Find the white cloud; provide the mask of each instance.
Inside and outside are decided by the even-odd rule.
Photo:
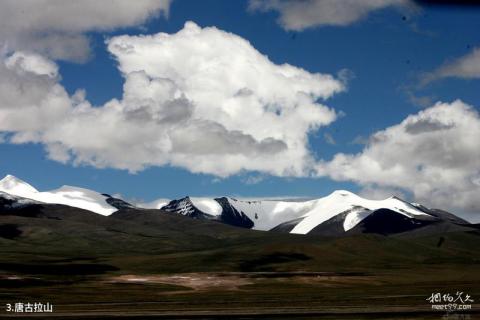
[[[415,5],[409,0],[312,0],[305,0],[301,1],[293,0],[250,0],[249,5],[249,9],[253,11],[277,11],[279,14],[279,22],[284,29],[288,30],[301,31],[308,28],[322,26],[346,26],[354,23],[364,18],[371,12],[389,7],[404,8],[411,8]]]
[[[78,1],[70,0],[2,0],[0,4],[0,45],[6,44],[11,51],[19,50],[30,51],[35,50],[52,58],[79,61],[83,61],[90,55],[88,38],[85,33],[96,31],[109,31],[119,28],[140,25],[148,19],[162,13],[167,14],[171,0],[111,0],[107,1],[87,0]]]
[[[85,98],[85,93],[81,91],[70,97],[57,81],[56,64],[35,54],[23,52],[6,57],[4,65],[0,71],[0,99],[5,100],[0,106],[0,131],[13,132],[10,141],[16,143],[36,142],[44,144],[50,158],[64,163],[85,164],[101,168],[108,167],[137,171],[149,166],[179,166],[194,172],[211,174],[223,177],[245,171],[254,171],[280,176],[305,176],[311,172],[314,162],[306,140],[310,132],[335,120],[336,112],[317,102],[345,89],[344,84],[331,76],[309,72],[287,64],[276,65],[239,36],[213,28],[201,28],[189,21],[177,34],[160,34],[141,36],[119,36],[108,40],[108,48],[118,61],[125,80],[122,100],[113,99],[102,106],[92,106]]]
[[[5,65],[7,69],[11,70],[15,70],[15,72],[21,74],[27,72],[32,73],[36,75],[43,75],[47,76],[51,78],[56,78],[58,75],[58,69],[57,65],[53,62],[37,54],[31,53],[27,53],[18,51],[5,59]]]
[[[472,52],[466,55],[446,63],[435,70],[431,72],[423,74],[421,78],[421,83],[425,85],[433,81],[445,78],[456,77],[454,78],[472,79],[476,79],[480,78],[480,48],[475,48]]]
[[[18,52],[10,56],[2,58],[0,65],[0,131],[14,131],[19,133],[12,138],[17,141],[38,139],[38,133],[44,130],[65,117],[71,106],[70,98],[62,86],[58,84],[58,69],[55,63],[36,54],[23,52]]]
[[[337,180],[352,180],[366,187],[377,186],[381,188],[394,188],[411,192],[416,201],[436,207],[454,209],[469,212],[478,212],[480,208],[480,182],[480,149],[477,144],[480,139],[480,117],[476,109],[460,101],[450,103],[438,103],[431,107],[408,117],[399,124],[378,132],[372,136],[362,152],[355,154],[338,154],[329,162],[318,164],[318,175],[325,175]]]

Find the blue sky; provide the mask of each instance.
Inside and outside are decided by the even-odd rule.
[[[182,29],[186,21],[193,21],[201,27],[214,26],[221,30],[233,33],[249,41],[254,48],[278,65],[286,63],[314,73],[330,74],[336,77],[341,70],[348,70],[349,77],[346,90],[322,102],[340,114],[334,122],[308,133],[308,148],[317,161],[331,161],[337,153],[357,154],[366,147],[363,141],[376,132],[400,123],[408,116],[416,114],[438,101],[450,103],[458,98],[478,112],[480,96],[478,77],[465,78],[460,75],[440,78],[422,87],[419,83],[420,77],[467,55],[480,45],[480,11],[474,8],[444,7],[431,7],[411,10],[388,7],[371,11],[364,17],[344,26],[314,25],[303,30],[288,30],[278,22],[279,12],[273,9],[266,12],[248,10],[248,1],[194,1],[176,0],[171,3],[168,18],[158,14],[146,22],[133,26],[121,26],[110,31],[92,29],[84,32],[90,39],[91,56],[86,62],[81,63],[52,58],[59,66],[60,82],[71,96],[79,88],[85,89],[88,101],[95,106],[100,106],[114,98],[121,99],[125,79],[117,67],[118,63],[106,47],[105,40],[120,35],[154,34],[160,32],[172,34]],[[52,189],[64,184],[76,185],[114,194],[118,193],[128,198],[151,200],[162,197],[176,198],[188,195],[231,195],[251,197],[288,196],[320,197],[336,189],[346,189],[357,192],[367,189],[371,184],[412,197],[412,190],[400,184],[379,183],[376,179],[360,182],[358,178],[343,178],[336,182],[331,176],[284,177],[256,171],[236,173],[224,178],[209,174],[198,174],[174,165],[152,166],[134,173],[114,168],[99,168],[84,164],[76,165],[71,162],[61,163],[48,157],[43,144],[30,142],[17,144],[7,142],[0,144],[0,175],[12,174],[26,180],[40,190]],[[429,101],[423,104],[413,101],[412,96]],[[326,136],[333,137],[334,143],[327,141]]]

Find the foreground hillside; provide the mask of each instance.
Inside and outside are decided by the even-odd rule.
[[[37,203],[2,210],[0,217],[0,292],[0,303],[28,300],[49,301],[57,306],[58,312],[66,317],[85,315],[164,316],[183,315],[185,319],[198,318],[201,314],[232,319],[232,313],[243,319],[285,316],[289,319],[308,317],[328,317],[336,319],[346,315],[359,319],[371,314],[422,317],[436,316],[425,299],[434,292],[463,290],[473,296],[480,296],[480,277],[477,269],[480,262],[480,232],[477,225],[462,226],[439,233],[400,233],[390,237],[377,234],[360,234],[337,238],[248,230],[206,220],[198,220],[157,210],[122,209],[107,217],[69,206]]]

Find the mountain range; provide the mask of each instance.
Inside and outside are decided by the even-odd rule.
[[[41,192],[26,182],[11,175],[8,175],[0,181],[0,210],[7,211],[23,209],[39,204],[63,205],[85,210],[108,217],[121,209],[141,210],[146,209],[156,209],[159,214],[171,213],[195,219],[218,222],[237,227],[265,231],[272,231],[297,234],[316,234],[324,236],[339,236],[362,233],[374,233],[386,235],[410,232],[430,232],[450,230],[470,226],[469,222],[451,213],[437,209],[431,209],[416,203],[410,203],[396,197],[392,197],[382,200],[368,200],[348,191],[338,190],[323,198],[305,201],[279,200],[241,200],[231,197],[206,198],[186,197],[165,202],[157,201],[154,208],[131,204],[119,198],[87,189],[69,186],[63,186],[54,190]]]

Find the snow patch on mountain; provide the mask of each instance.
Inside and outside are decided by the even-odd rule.
[[[235,198],[228,198],[229,202],[237,211],[242,212],[251,220],[255,223],[253,229],[267,231],[284,222],[292,220],[309,212],[313,208],[315,200],[302,202],[296,202],[272,200],[259,200],[253,201],[243,200],[239,200]]]
[[[221,215],[222,211],[222,208],[219,203],[215,200],[210,198],[206,198],[190,197],[190,200],[195,207],[201,211],[210,215],[217,216]]]
[[[136,207],[148,209],[160,209],[169,203],[171,200],[163,198],[162,198],[149,202],[136,202],[134,203]]]
[[[368,209],[361,207],[354,207],[346,216],[344,220],[343,226],[345,231],[347,231],[353,228],[364,219],[372,213],[372,211]]]

